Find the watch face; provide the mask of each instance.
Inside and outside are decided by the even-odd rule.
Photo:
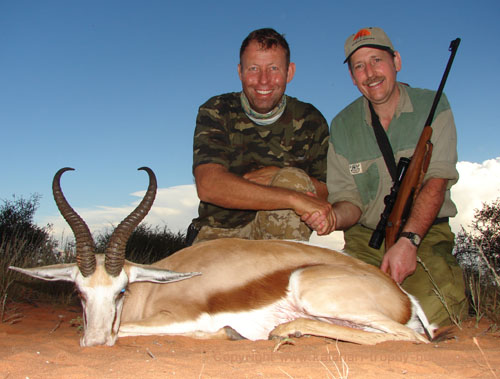
[[[418,234],[410,232],[403,232],[402,231],[401,236],[406,238],[410,240],[412,244],[416,246],[418,248],[421,242],[421,238]]]

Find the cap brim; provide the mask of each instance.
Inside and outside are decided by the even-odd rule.
[[[365,47],[369,47],[387,51],[392,54],[396,53],[395,52],[393,49],[387,46],[374,44],[366,44],[356,48],[355,50],[351,52],[347,58],[345,59],[343,63],[345,64],[354,53],[361,48]]]

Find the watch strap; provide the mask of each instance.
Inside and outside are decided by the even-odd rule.
[[[417,233],[409,232],[401,232],[400,235],[400,237],[404,237],[410,240],[410,241],[414,246],[418,248],[419,247],[422,240],[422,239]]]

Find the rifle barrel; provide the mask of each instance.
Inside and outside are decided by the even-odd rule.
[[[455,40],[451,41],[449,49],[452,52],[449,59],[444,73],[439,86],[431,108],[429,115],[425,124],[430,126],[433,120],[435,112],[443,91],[446,81],[452,65],[454,59],[459,45],[461,40],[460,38],[456,38]]]

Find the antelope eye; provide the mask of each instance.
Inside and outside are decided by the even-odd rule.
[[[124,288],[116,295],[116,299],[120,299],[124,296],[126,289]]]

